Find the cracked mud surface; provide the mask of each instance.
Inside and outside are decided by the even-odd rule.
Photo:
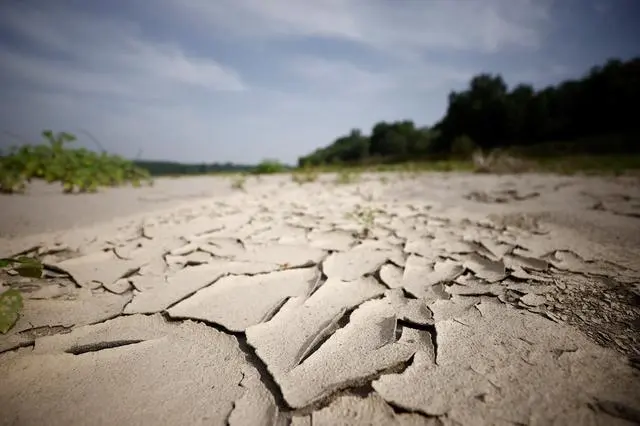
[[[0,338],[1,425],[229,424],[234,425],[623,425],[640,423],[640,182],[636,179],[538,176],[481,176],[458,174],[428,174],[410,179],[364,175],[358,183],[337,186],[326,176],[319,182],[298,186],[282,175],[250,183],[247,191],[195,201],[86,228],[0,240],[1,256],[27,252],[40,257],[47,267],[43,279],[28,279],[5,271],[0,277],[1,286],[20,289],[25,299],[23,312],[14,329]]]

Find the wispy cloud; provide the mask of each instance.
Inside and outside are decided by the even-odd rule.
[[[0,45],[0,54],[4,59],[0,65],[0,70],[6,75],[19,77],[26,84],[44,86],[51,89],[137,98],[157,97],[162,93],[168,93],[182,86],[191,86],[206,90],[242,90],[246,87],[237,73],[211,59],[187,54],[176,43],[163,43],[147,39],[142,34],[138,25],[125,19],[115,20],[73,10],[63,10],[52,5],[41,9],[33,9],[19,3],[16,7],[6,8],[0,16],[0,23],[37,49],[30,52],[4,44]]]
[[[215,2],[196,0],[189,2],[188,6],[177,0],[162,0],[170,9],[183,11],[191,22],[213,29],[217,36],[221,34],[231,34],[235,36],[281,38],[290,36],[323,37],[348,40],[388,51],[431,48],[493,52],[503,47],[537,48],[544,38],[552,0],[490,0],[480,1],[462,0],[458,1],[442,0],[391,2],[383,0],[318,0],[311,2],[298,2],[287,0],[262,1],[258,0],[219,0]]]

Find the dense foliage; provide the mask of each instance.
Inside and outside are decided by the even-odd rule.
[[[265,174],[284,172],[290,168],[276,160],[267,159],[256,165],[225,163],[214,163],[190,164],[164,161],[138,160],[134,161],[134,165],[147,170],[152,176],[193,175],[198,175],[216,173],[242,173]]]
[[[543,154],[558,145],[555,141],[565,141],[576,154],[640,152],[640,123],[636,101],[640,98],[640,58],[627,61],[611,60],[601,67],[594,67],[580,80],[566,81],[556,86],[535,90],[531,85],[520,84],[510,90],[500,75],[480,74],[472,78],[466,91],[450,93],[446,115],[431,128],[416,127],[412,121],[382,122],[375,124],[369,136],[356,129],[337,139],[331,144],[299,159],[299,165],[313,165],[404,161],[408,159],[438,159],[451,156],[463,158],[478,147],[487,150],[514,146],[523,153]]]
[[[115,186],[130,183],[134,186],[140,186],[143,181],[150,181],[148,172],[144,169],[137,167],[130,161],[118,156],[108,154],[104,152],[99,154],[84,148],[73,149],[67,146],[77,139],[73,134],[62,132],[55,134],[49,130],[45,130],[42,134],[47,143],[36,145],[26,145],[12,148],[9,153],[0,157],[0,192],[9,193],[24,191],[27,183],[34,179],[43,179],[50,183],[55,182],[61,182],[64,193],[70,193],[75,191],[86,192],[95,192],[100,186]]]

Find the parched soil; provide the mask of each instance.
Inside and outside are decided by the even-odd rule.
[[[0,285],[21,290],[25,307],[13,330],[0,338],[0,402],[4,408],[0,425],[166,424],[295,425],[623,425],[640,423],[640,179],[627,177],[615,178],[427,173],[423,174],[367,174],[350,184],[337,184],[334,176],[324,175],[316,182],[298,185],[285,175],[249,179],[244,191],[232,190],[230,178],[213,177],[160,180],[154,188],[112,190],[92,195],[64,196],[42,186],[26,197],[2,197],[0,257],[20,253],[38,256],[47,266],[42,279],[20,278],[10,270],[0,274]]]

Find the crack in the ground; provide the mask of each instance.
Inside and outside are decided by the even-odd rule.
[[[294,366],[298,366],[319,350],[322,346],[334,333],[348,324],[351,313],[356,310],[358,306],[356,306],[349,309],[345,308],[341,309],[334,317],[325,323],[318,333],[312,336],[304,343],[294,364]]]
[[[383,398],[388,406],[393,410],[395,414],[412,414],[419,415],[425,418],[434,419],[436,420],[438,425],[442,426],[445,424],[455,425],[458,426],[462,426],[461,424],[452,419],[448,419],[450,413],[446,412],[441,414],[437,414],[429,413],[423,410],[414,408],[407,407],[398,402],[389,400]],[[446,424],[442,419],[447,419],[449,420]]]
[[[122,311],[109,316],[103,319],[93,322],[86,324],[79,325],[75,325],[70,328],[75,328],[79,327],[90,326],[106,323],[106,322],[117,318],[121,316],[125,316],[128,314],[124,314],[124,306],[122,310]],[[152,315],[150,314],[145,314],[148,315]],[[130,303],[129,301],[127,304]]]
[[[280,311],[285,304],[293,297],[289,296],[282,299],[275,303],[273,307],[269,309],[260,321],[260,323],[264,323],[269,321],[275,317]]]
[[[225,424],[228,426],[231,426],[230,421],[230,419],[237,406],[237,400],[233,400],[231,405],[231,409],[228,413],[225,420]],[[246,376],[244,372],[240,371],[242,376],[237,385],[242,388],[244,388],[244,387],[243,383],[242,383]]]
[[[369,298],[354,306],[342,308],[332,319],[327,321],[320,331],[315,335],[311,336],[303,345],[296,362],[294,366],[298,366],[320,349],[325,342],[338,331],[348,325],[351,314],[365,303],[374,300],[380,300],[384,298],[384,293],[376,296]]]
[[[45,326],[35,327],[18,332],[17,334],[25,336],[31,339],[35,339],[41,337],[54,335],[59,334],[66,334],[72,332],[72,327],[68,327],[60,325],[54,325],[50,326]]]
[[[137,266],[139,267],[134,267],[128,270],[123,274],[115,280],[112,282],[114,283],[122,279],[126,279],[130,278],[138,273],[141,268],[141,266]],[[124,294],[113,291],[106,286],[101,281],[100,285],[105,291],[110,293],[112,294],[119,295]],[[129,285],[132,286],[130,283],[129,281]]]
[[[116,245],[110,250],[118,259],[123,260],[131,260],[131,257],[128,257],[120,254],[118,249],[125,247]],[[139,249],[143,247],[141,243],[138,243],[134,249]]]
[[[372,382],[380,378],[385,375],[392,374],[402,374],[414,363],[415,353],[406,360],[399,362],[395,365],[385,369],[377,371],[366,377],[352,381],[339,384],[334,391],[330,392],[325,396],[318,400],[304,407],[289,410],[287,414],[294,416],[303,416],[312,414],[315,411],[325,408],[330,405],[333,401],[339,397],[347,395],[360,395],[372,388]]]
[[[309,299],[321,286],[325,284],[328,278],[324,273],[322,270],[321,266],[320,266],[322,262],[321,262],[317,265],[318,275],[314,284],[310,289],[306,296],[306,299]],[[325,258],[328,257],[327,255]]]
[[[19,252],[11,254],[11,255],[7,257],[11,258],[15,258],[23,256],[26,256],[37,251],[43,246],[39,244],[39,245],[32,246]]]
[[[406,319],[407,318],[399,318],[398,321],[398,325],[404,327],[410,328],[431,333],[435,332],[434,331],[434,326],[431,324],[420,323]]]
[[[445,423],[443,422],[442,418],[447,416],[446,414],[442,415],[431,415],[419,410],[411,409],[402,406],[392,401],[389,401],[385,399],[385,403],[391,408],[396,415],[407,414],[419,415],[424,418],[434,419],[437,426],[444,426]]]
[[[164,313],[176,305],[191,297],[200,291],[204,289],[213,285],[221,279],[228,276],[233,275],[228,273],[219,276],[211,282],[184,296],[178,300],[165,307],[162,313]],[[125,311],[127,306],[133,302],[133,297],[123,308],[123,312]],[[166,276],[165,279],[166,281]],[[122,314],[125,315],[127,314]]]
[[[29,340],[12,345],[8,349],[0,350],[0,354],[17,350],[22,348],[35,346],[35,342],[38,338],[62,334],[67,334],[72,332],[75,326],[70,326],[55,325],[51,326],[44,326],[34,327],[15,333],[24,336]],[[83,327],[96,325],[105,323],[118,317],[126,315],[121,312],[119,312],[98,321],[86,324],[79,325],[78,327]]]
[[[281,390],[265,363],[260,359],[255,350],[247,341],[245,333],[241,332],[234,332],[219,324],[204,320],[191,320],[197,323],[201,323],[218,331],[234,337],[238,343],[239,348],[244,355],[247,362],[257,370],[260,380],[273,397],[279,412],[286,413],[292,409],[285,400]],[[161,314],[167,322],[177,322],[181,323],[185,320],[181,318],[172,318],[166,311]]]
[[[285,399],[279,386],[267,366],[260,358],[257,354],[255,349],[247,341],[245,333],[228,333],[236,336],[240,350],[245,354],[245,360],[257,370],[260,380],[262,383],[272,395],[279,412],[285,413],[291,410],[291,408]]]
[[[412,300],[416,300],[419,298],[417,297],[408,291],[403,287],[400,287],[401,290],[404,298]]]
[[[90,344],[74,346],[66,350],[65,349],[65,353],[76,355],[80,355],[91,352],[96,352],[104,350],[109,349],[136,344],[144,342],[144,340],[136,339],[130,340],[121,340],[109,341],[95,342]]]
[[[615,418],[626,420],[635,424],[640,424],[640,411],[628,405],[615,401],[596,399],[594,403],[588,404],[591,409],[597,412],[598,411],[603,412]]]
[[[430,328],[429,333],[434,351],[434,364],[439,365],[437,364],[438,358],[438,348],[437,333],[437,329],[435,325],[436,324],[432,325],[427,326]]]
[[[34,348],[35,346],[35,340],[31,340],[27,341],[18,343],[0,351],[0,355],[6,353],[18,351],[19,349],[26,348],[30,348],[28,347]]]
[[[428,333],[433,347],[434,353],[434,362],[437,366],[438,349],[437,334],[437,329],[435,324],[427,324],[419,323],[405,319],[398,318],[397,323],[398,327],[400,330],[405,327],[423,331]]]
[[[52,264],[41,262],[44,271],[49,271],[62,275],[70,280],[74,284],[79,287],[81,287],[69,273],[65,270],[59,267]]]

